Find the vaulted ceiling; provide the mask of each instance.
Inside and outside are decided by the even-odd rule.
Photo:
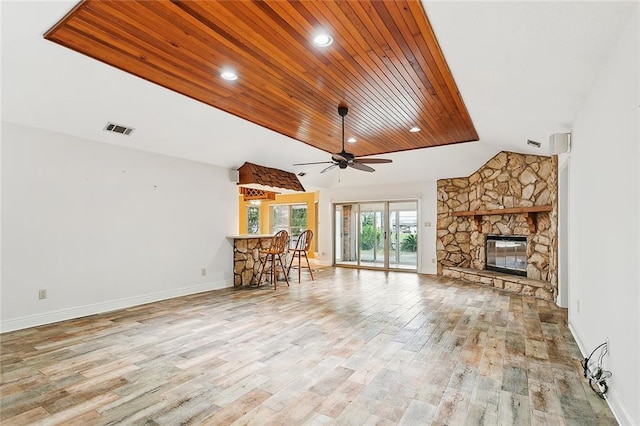
[[[300,1],[296,0],[176,2],[165,0],[147,1],[105,1],[85,0],[45,35],[48,39],[162,86],[328,152],[339,152],[341,136],[340,120],[336,110],[339,103],[349,106],[347,137],[354,137],[359,142],[349,147],[356,155],[378,154],[471,141],[478,137],[420,2],[416,0],[378,1]],[[314,45],[311,39],[321,32],[330,35],[335,42],[325,48]],[[220,76],[227,69],[232,69],[240,78],[230,82]],[[414,127],[421,128],[420,132],[409,132]]]
[[[468,175],[500,150],[547,155],[549,134],[569,131],[609,54],[637,2],[577,1],[508,1],[332,2],[321,12],[323,2],[261,2],[259,11],[249,12],[249,2],[227,2],[224,20],[209,10],[209,2],[163,2],[163,12],[144,12],[148,20],[135,25],[131,7],[150,8],[154,2],[100,2],[100,8],[113,8],[116,3],[126,3],[126,20],[112,12],[102,21],[87,10],[87,21],[76,21],[77,33],[91,33],[84,47],[118,45],[112,56],[129,58],[143,72],[140,54],[157,70],[170,65],[183,70],[186,66],[163,56],[162,50],[179,50],[181,61],[194,60],[194,45],[184,41],[206,36],[214,38],[204,44],[211,61],[194,64],[199,89],[208,78],[221,105],[195,100],[194,94],[184,94],[123,70],[125,65],[106,65],[117,57],[95,59],[42,37],[77,6],[77,1],[0,1],[2,48],[2,121],[37,128],[78,138],[231,168],[250,162],[306,175],[300,179],[305,188],[392,184]],[[383,153],[394,163],[377,165],[375,174],[348,169],[319,174],[326,165],[296,166],[292,164],[325,160],[338,149],[340,121],[335,108],[341,100],[350,105],[345,127],[359,139],[346,148],[353,153]],[[310,45],[307,35],[318,24],[331,23],[335,15],[334,44],[324,51]],[[177,25],[188,19],[195,29],[188,38],[183,28],[166,41],[160,34],[172,12]],[[448,142],[458,142],[479,137],[478,141],[410,149],[415,140],[424,147],[432,144],[430,127],[455,136]],[[235,24],[228,14],[236,7],[257,17],[250,26]],[[103,131],[108,120],[136,128],[131,137]],[[236,66],[240,78],[231,84],[217,80],[221,66]],[[401,132],[415,120],[423,130],[415,137]],[[244,120],[236,110],[243,103],[257,109]],[[250,98],[251,88],[269,92],[268,100]],[[276,65],[289,54],[296,54],[304,60]],[[453,79],[447,82],[434,75],[449,70]],[[472,125],[470,136],[462,137],[466,118]],[[527,138],[543,143],[539,149],[526,145]],[[388,106],[378,98],[391,89]],[[264,127],[257,117],[273,118]],[[127,44],[137,49],[123,56]],[[253,53],[247,57],[241,53],[246,46]],[[293,37],[290,45],[282,46],[286,37]],[[286,24],[276,18],[286,12]],[[211,28],[225,29],[207,36]],[[405,26],[392,29],[401,19]],[[319,150],[310,144],[325,143]],[[426,52],[435,55],[431,63]],[[402,48],[402,39],[411,47]]]

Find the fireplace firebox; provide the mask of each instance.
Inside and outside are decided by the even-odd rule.
[[[507,273],[527,277],[527,236],[495,235],[487,235],[485,245],[485,269],[494,271]]]

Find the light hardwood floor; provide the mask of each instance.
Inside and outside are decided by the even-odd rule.
[[[161,425],[194,424],[266,424],[497,425],[599,425],[616,423],[605,402],[594,394],[581,374],[580,353],[566,325],[566,312],[547,302],[440,277],[325,267],[316,273],[316,282],[303,278],[303,283],[244,290],[219,290],[1,335],[1,424],[138,424]]]

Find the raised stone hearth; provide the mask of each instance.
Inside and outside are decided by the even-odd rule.
[[[438,195],[437,248],[438,273],[449,276],[460,275],[461,278],[524,294],[528,294],[548,300],[556,300],[557,293],[557,156],[537,156],[502,151],[491,159],[470,176],[437,180]],[[526,278],[515,276],[511,279],[496,278],[494,272],[486,271],[485,242],[488,234],[526,237],[527,247]]]
[[[510,274],[492,271],[457,267],[443,267],[443,276],[460,279],[478,284],[487,285],[496,288],[551,301],[554,300],[554,293],[550,283],[545,281],[531,279]]]

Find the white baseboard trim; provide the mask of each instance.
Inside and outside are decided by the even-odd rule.
[[[586,343],[583,338],[583,337],[573,325],[571,321],[568,322],[568,327],[572,334],[583,356],[584,357],[588,355],[587,351],[588,351]],[[586,353],[587,355],[584,354]]]
[[[622,404],[620,403],[621,399],[618,394],[614,387],[608,389],[606,401],[615,417],[619,425],[630,425],[634,424],[631,416]]]
[[[38,314],[14,319],[6,320],[0,322],[0,333],[8,332],[82,317],[131,307],[148,303],[214,290],[233,287],[233,281],[217,281],[153,293],[93,304]]]
[[[631,425],[633,424],[631,416],[625,408],[620,402],[621,400],[614,387],[610,387],[607,393],[606,401],[619,425]],[[583,358],[587,358],[592,351],[588,349],[589,347],[584,338],[570,320],[569,321],[568,326],[582,354]]]

